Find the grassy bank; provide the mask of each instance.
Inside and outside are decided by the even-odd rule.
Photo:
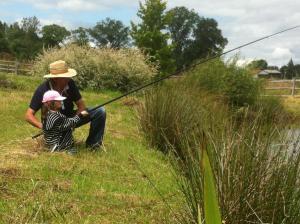
[[[27,108],[32,94],[36,86],[42,80],[29,77],[19,77],[11,75],[4,79],[12,81],[10,87],[0,87],[0,114],[2,118],[0,122],[1,129],[0,141],[0,223],[169,223],[173,223],[175,214],[180,208],[181,197],[178,191],[167,159],[159,151],[149,150],[143,139],[138,132],[138,123],[135,116],[134,108],[126,105],[125,101],[120,101],[106,107],[108,116],[105,140],[105,152],[92,153],[85,150],[84,141],[87,135],[88,126],[75,130],[76,143],[80,152],[75,156],[70,156],[63,153],[57,153],[51,154],[42,150],[38,142],[30,137],[38,132],[24,121],[24,113]],[[120,94],[118,92],[81,92],[87,103],[87,105],[94,106]],[[162,201],[153,187],[149,184],[148,176],[171,206],[173,213]]]

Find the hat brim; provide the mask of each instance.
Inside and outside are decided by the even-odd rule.
[[[66,99],[67,98],[62,96],[60,97],[55,98],[55,101],[62,101]]]
[[[48,74],[43,77],[45,78],[71,78],[77,75],[77,74],[76,70],[72,69],[68,69],[68,72],[60,74]]]

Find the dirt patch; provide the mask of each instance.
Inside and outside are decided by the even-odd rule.
[[[21,173],[19,169],[17,168],[0,168],[0,176],[9,177],[13,177],[20,176]]]

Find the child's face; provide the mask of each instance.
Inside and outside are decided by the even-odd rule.
[[[62,102],[60,101],[53,101],[55,102],[54,106],[55,104],[55,109],[57,110],[61,109],[62,105]]]

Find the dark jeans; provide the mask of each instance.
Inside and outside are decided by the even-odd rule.
[[[86,117],[80,120],[78,124],[77,123],[76,128],[81,126],[90,122],[90,126],[89,135],[87,139],[86,140],[86,145],[89,146],[93,146],[98,144],[101,145],[103,140],[105,126],[106,120],[106,113],[104,107],[101,107],[97,109],[92,111],[91,110],[90,108],[86,110],[89,112],[89,116]]]

